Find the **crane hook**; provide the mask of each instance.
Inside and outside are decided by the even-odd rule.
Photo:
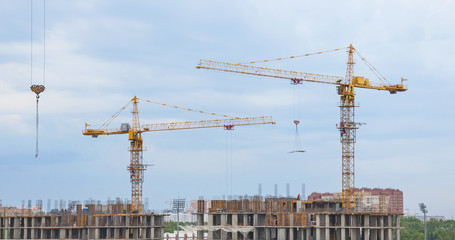
[[[37,96],[35,97],[39,98],[39,94],[43,92],[45,89],[44,85],[32,85],[30,88],[32,92],[34,92]]]

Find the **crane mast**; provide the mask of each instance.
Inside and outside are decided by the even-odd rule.
[[[128,138],[130,142],[130,164],[126,167],[130,174],[131,190],[131,212],[136,213],[143,213],[142,195],[143,191],[144,173],[148,165],[143,163],[143,146],[142,133],[147,132],[175,130],[194,129],[222,127],[227,130],[231,130],[236,126],[240,126],[264,124],[275,124],[271,116],[253,117],[241,118],[237,117],[233,117],[222,119],[197,121],[175,122],[166,123],[146,124],[141,126],[140,122],[138,106],[138,100],[142,100],[138,98],[134,96],[129,103],[124,106],[120,111],[115,114],[98,129],[94,129],[86,128],[91,125],[86,124],[82,134],[94,137],[101,135],[107,135],[128,134]],[[130,129],[129,124],[123,124],[120,128],[106,129],[107,125],[111,122],[132,102],[132,124]],[[161,104],[175,108],[182,108],[180,107]],[[214,116],[220,114],[208,113]],[[201,113],[207,113],[203,111],[196,111]],[[147,102],[154,102],[147,100],[143,100]],[[191,111],[195,111],[192,109],[185,109]],[[220,115],[227,117],[227,115]]]
[[[355,97],[354,88],[352,79],[354,74],[354,61],[353,57],[354,49],[351,44],[348,51],[348,60],[345,81],[345,85],[338,86],[338,93],[340,96],[340,121],[338,128],[340,131],[340,141],[342,144],[342,204],[347,213],[352,212],[355,206],[355,161],[355,155],[356,129],[358,128],[358,124],[354,122],[355,112]]]
[[[130,147],[130,165],[126,168],[130,172],[131,192],[131,205],[132,211],[143,212],[142,197],[142,193],[144,177],[144,172],[147,166],[143,164],[143,145],[141,129],[139,115],[138,106],[138,102],[136,96],[131,100],[133,101],[132,120],[132,129],[129,133]]]

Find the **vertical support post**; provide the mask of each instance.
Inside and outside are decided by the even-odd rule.
[[[393,236],[393,220],[392,215],[388,215],[387,218],[388,218],[387,225],[387,230],[388,240],[392,240]]]
[[[130,239],[130,218],[131,217],[127,216],[125,218],[125,228],[126,226],[125,231],[125,239]]]
[[[329,218],[330,214],[329,216],[328,214],[324,216],[325,218],[325,239],[330,239],[330,216]]]
[[[214,225],[214,220],[215,214],[209,214],[208,217],[208,225],[209,227]],[[209,230],[208,233],[208,239],[213,239],[214,232],[213,230]]]
[[[260,225],[259,224],[259,215],[258,213],[254,213],[253,222],[253,226],[255,226],[253,232],[253,240],[258,240],[259,238],[259,230],[256,226]]]
[[[197,224],[198,226],[202,226],[204,225],[204,221],[205,205],[205,201],[203,200],[198,200],[197,211]],[[198,231],[197,232],[197,239],[199,240],[203,240],[204,231],[200,230]]]
[[[95,224],[94,239],[99,239],[100,237],[99,221],[99,217],[95,216]]]
[[[20,219],[19,217],[15,217],[14,219],[13,230],[13,237],[14,239],[18,239],[20,235],[20,226],[19,228]]]
[[[30,218],[26,217],[24,217],[24,228],[23,226],[24,232],[24,237],[22,238],[27,239],[31,238],[29,236],[29,226],[28,228],[29,224]],[[1,239],[1,234],[0,237]]]
[[[345,222],[346,216],[347,215],[343,214],[341,216],[341,239],[344,239],[342,240],[346,239],[346,230],[345,225],[346,227]]]
[[[232,226],[238,226],[238,215],[237,213],[233,213],[232,216]],[[234,231],[232,233],[232,240],[237,240],[238,238],[238,232]],[[255,232],[256,234],[256,231]]]
[[[37,218],[33,217],[31,219],[32,223],[31,221],[31,237],[32,239],[36,239],[37,237],[35,225],[36,225],[36,219]]]
[[[222,213],[221,215],[220,213],[221,222],[221,226],[226,226],[227,224],[227,215],[226,213]],[[221,230],[221,239],[227,239],[227,232],[223,230]]]

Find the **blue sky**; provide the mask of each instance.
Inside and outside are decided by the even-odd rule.
[[[451,1],[282,1],[101,1],[46,1],[46,90],[40,98],[40,157],[34,159],[34,95],[30,90],[30,0],[2,0],[0,4],[0,124],[2,128],[0,139],[0,197],[4,204],[18,204],[25,199],[106,199],[110,197],[130,197],[130,184],[126,166],[129,160],[127,136],[104,136],[94,139],[81,135],[85,121],[95,126],[102,123],[136,95],[140,98],[234,116],[273,116],[278,125],[239,127],[232,132],[215,129],[176,131],[144,134],[145,162],[155,165],[147,170],[143,196],[150,198],[150,208],[159,209],[166,206],[165,201],[179,196],[194,199],[203,196],[209,198],[226,194],[227,139],[231,137],[232,173],[232,195],[256,194],[258,183],[262,183],[264,194],[273,194],[273,184],[278,183],[280,194],[284,195],[286,182],[291,184],[291,193],[296,195],[302,183],[306,183],[306,192],[337,192],[341,190],[341,146],[335,125],[339,120],[338,98],[335,87],[309,83],[301,86],[300,127],[302,144],[307,152],[303,154],[288,154],[294,143],[294,87],[284,80],[194,69],[200,59],[242,62],[295,55],[343,47],[351,44],[394,84],[402,77],[408,79],[409,92],[394,95],[370,90],[358,90],[356,96],[360,106],[356,111],[356,121],[367,123],[357,131],[356,158],[356,187],[398,188],[404,192],[405,207],[417,211],[419,202],[425,202],[431,215],[455,216],[455,184],[454,115],[455,35],[455,3]],[[287,61],[269,63],[262,66],[307,72],[344,76],[346,67],[346,52],[337,52]],[[139,107],[142,123],[188,120],[215,119],[211,116],[140,103]],[[43,30],[42,13],[43,1],[34,1],[34,55],[33,84],[42,84]],[[358,58],[355,67],[356,75],[365,75],[373,81],[379,81]],[[114,127],[132,118],[128,110],[110,125]]]

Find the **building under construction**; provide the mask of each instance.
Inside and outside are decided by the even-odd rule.
[[[402,192],[398,190],[387,189],[383,190],[377,189],[370,191],[364,189],[364,191],[356,191],[356,200],[359,204],[354,211],[348,214],[343,210],[341,197],[337,198],[335,193],[331,198],[315,198],[313,193],[313,200],[305,201],[289,198],[264,198],[258,197],[250,199],[232,200],[212,200],[209,209],[205,209],[205,200],[199,200],[197,213],[198,225],[191,227],[183,227],[189,231],[198,232],[198,239],[202,239],[203,230],[208,232],[208,239],[226,239],[241,240],[245,239],[264,240],[314,240],[349,239],[353,240],[370,239],[389,240],[400,239],[400,218],[402,214]],[[401,208],[394,205],[401,196]],[[375,195],[378,191],[381,195]],[[365,199],[365,205],[361,204]],[[208,219],[204,219],[205,213]],[[395,198],[392,202],[390,198]]]
[[[98,205],[90,204],[83,210],[81,205],[77,205],[75,214],[67,211],[61,211],[49,214],[40,214],[36,215],[28,214],[22,214],[6,215],[0,216],[0,239],[139,239],[158,240],[163,239],[164,233],[164,215],[160,214],[130,214],[131,205],[116,204],[104,205]]]

